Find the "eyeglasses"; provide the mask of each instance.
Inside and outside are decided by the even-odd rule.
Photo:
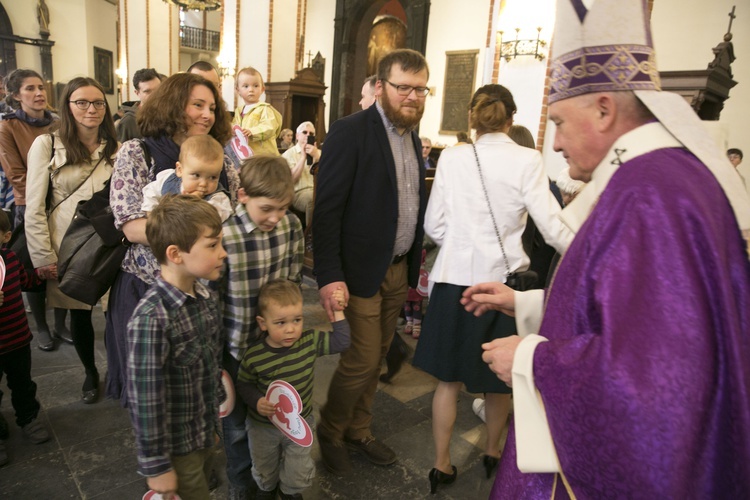
[[[106,105],[106,101],[100,100],[96,101],[80,100],[74,101],[69,101],[69,103],[73,103],[78,109],[83,110],[87,110],[92,104],[96,110],[100,110],[105,109]]]
[[[427,87],[415,87],[407,85],[398,85],[391,82],[387,80],[382,80],[384,81],[396,89],[397,94],[403,97],[406,97],[410,95],[413,90],[417,97],[426,97],[430,93],[430,89]]]
[[[314,136],[315,132],[313,131],[312,131],[305,130],[301,132],[302,134],[306,135],[313,134]]]

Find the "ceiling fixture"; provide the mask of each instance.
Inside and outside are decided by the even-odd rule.
[[[211,11],[220,9],[222,5],[221,0],[163,0],[164,2],[178,6],[183,10]]]

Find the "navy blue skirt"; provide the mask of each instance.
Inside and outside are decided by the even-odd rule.
[[[494,374],[482,360],[482,344],[498,338],[504,338],[516,333],[515,319],[496,311],[487,312],[478,318],[466,311],[459,301],[466,287],[443,283],[436,283],[431,294],[427,311],[413,361],[413,365],[432,375],[443,382],[462,382],[468,391],[474,393],[510,393],[511,389]]]

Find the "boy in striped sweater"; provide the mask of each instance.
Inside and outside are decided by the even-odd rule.
[[[23,268],[15,253],[5,246],[11,238],[10,221],[5,211],[0,210],[0,259],[5,272],[0,272],[5,277],[0,284],[0,379],[7,374],[7,382],[12,394],[11,402],[15,412],[16,422],[28,440],[35,444],[40,444],[49,440],[50,436],[45,426],[38,417],[41,405],[36,398],[36,385],[31,378],[31,350],[30,346],[32,337],[28,324],[21,294],[21,287],[28,287],[40,281],[37,276]],[[0,414],[0,466],[7,464],[9,460],[4,442],[9,436],[8,423]],[[3,395],[0,390],[0,402]]]
[[[313,388],[314,363],[317,356],[344,352],[350,345],[350,329],[343,313],[344,298],[343,289],[334,292],[341,310],[335,312],[332,332],[303,329],[303,299],[298,285],[288,280],[279,279],[270,281],[262,287],[259,294],[257,319],[262,335],[246,349],[238,374],[237,392],[247,405],[253,476],[259,488],[257,499],[275,499],[277,486],[282,499],[299,499],[303,490],[311,485],[314,474],[314,467],[309,448],[296,444],[275,427],[269,419],[278,409],[265,397],[269,386],[275,380],[282,380],[293,386],[300,396],[302,407],[300,417],[306,420],[312,430],[314,426],[311,403]]]

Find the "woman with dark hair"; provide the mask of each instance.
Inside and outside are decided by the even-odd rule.
[[[15,111],[5,114],[0,122],[0,163],[13,190],[14,201],[13,216],[13,227],[23,223],[26,207],[27,155],[32,144],[37,137],[48,133],[58,126],[58,119],[48,110],[46,90],[41,77],[37,72],[27,69],[18,69],[11,72],[5,79],[6,96],[4,101]],[[65,325],[66,309],[54,308],[55,326],[52,333],[47,325],[44,286],[37,292],[27,292],[26,296],[37,328],[37,347],[47,352],[55,349],[54,336],[71,343],[70,333]]]
[[[107,346],[108,368],[106,395],[119,400],[126,407],[127,323],[138,302],[158,276],[159,266],[148,244],[145,233],[146,213],[142,211],[143,189],[162,170],[175,168],[182,142],[190,136],[208,134],[224,146],[231,137],[230,118],[214,85],[200,75],[181,72],[165,79],[149,99],[141,106],[137,115],[137,123],[143,138],[125,141],[117,155],[111,185],[110,202],[117,227],[122,229],[131,244],[123,261],[120,273],[111,287],[105,336]],[[228,191],[234,206],[239,187],[239,177],[231,161],[225,156],[220,184]]]
[[[90,405],[98,400],[99,374],[95,364],[94,349],[94,331],[91,319],[92,307],[67,296],[59,290],[57,279],[57,255],[64,235],[72,219],[79,201],[89,200],[94,193],[103,189],[112,172],[114,157],[118,147],[114,125],[104,91],[100,84],[91,78],[78,77],[70,81],[63,90],[60,111],[60,129],[56,132],[38,137],[31,146],[28,157],[28,185],[36,187],[27,192],[27,207],[25,217],[25,226],[28,248],[33,264],[40,277],[47,280],[47,297],[50,305],[71,309],[71,331],[74,345],[87,374],[82,389],[82,401]]]
[[[486,85],[476,91],[470,103],[470,125],[476,132],[476,143],[446,149],[441,155],[425,216],[425,232],[440,248],[430,275],[430,303],[414,359],[414,365],[440,379],[433,400],[433,434],[436,452],[434,467],[429,474],[431,492],[435,493],[438,485],[453,483],[458,471],[451,461],[449,445],[457,411],[457,400],[463,384],[471,393],[486,393],[487,438],[483,464],[489,478],[498,463],[500,436],[508,415],[511,390],[483,363],[481,345],[494,339],[515,334],[515,319],[498,312],[478,318],[467,312],[459,302],[463,291],[471,285],[488,281],[505,281],[510,274],[528,269],[530,259],[524,252],[521,241],[527,212],[532,215],[547,242],[562,252],[572,238],[572,234],[556,216],[561,209],[550,192],[539,152],[516,144],[507,135],[516,107],[510,92],[500,85]]]

